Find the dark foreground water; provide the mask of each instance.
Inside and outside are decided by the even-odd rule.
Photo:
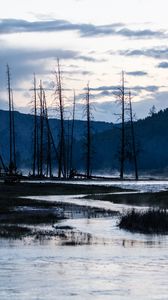
[[[141,300],[146,299],[168,299],[168,236],[156,236],[137,234],[132,234],[123,230],[119,230],[117,226],[117,217],[112,218],[90,219],[73,219],[62,221],[60,225],[69,225],[78,230],[84,232],[91,233],[95,238],[91,244],[79,246],[64,246],[53,240],[42,241],[25,239],[26,240],[0,240],[0,299],[5,300],[23,300],[78,299],[125,299]],[[55,196],[45,197],[40,198],[52,201],[62,201],[71,202],[73,197]],[[109,205],[111,209],[115,205],[96,201],[95,203],[96,207]],[[93,206],[93,202],[88,201],[84,204]],[[81,199],[73,199],[73,201],[80,204]],[[121,205],[115,208],[119,210],[126,207]]]

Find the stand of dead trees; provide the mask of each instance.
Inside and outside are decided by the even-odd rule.
[[[48,111],[46,98],[45,91],[42,85],[41,79],[38,90],[36,84],[36,78],[34,74],[34,89],[33,87],[34,95],[34,121],[33,144],[33,159],[32,176],[41,178],[45,176],[49,177],[53,177],[53,161],[58,159],[58,155],[55,144],[53,136],[51,130],[48,115]]]
[[[32,172],[31,176],[40,178],[47,177],[53,177],[53,173],[57,168],[57,178],[60,179],[73,178],[76,174],[76,158],[74,154],[74,143],[75,137],[74,133],[76,106],[76,100],[75,91],[74,93],[72,109],[72,119],[70,120],[65,118],[65,106],[64,102],[62,73],[59,60],[58,58],[55,74],[55,99],[54,99],[57,109],[59,122],[57,124],[59,124],[59,128],[57,128],[58,135],[56,140],[56,133],[53,137],[53,128],[51,130],[47,104],[46,93],[41,80],[39,82],[38,88],[37,86],[36,77],[34,73],[33,86],[33,110],[34,114],[33,137],[33,147]],[[123,180],[126,167],[126,163],[130,162],[134,166],[135,179],[138,180],[137,146],[136,141],[136,137],[134,125],[134,116],[132,106],[132,98],[131,91],[128,92],[128,88],[125,87],[125,76],[122,70],[122,76],[121,85],[118,89],[117,97],[121,106],[120,121],[121,119],[120,128],[121,132],[119,157],[120,169],[120,179]],[[8,88],[9,110],[9,167],[5,166],[2,156],[0,154],[0,164],[3,169],[10,174],[15,174],[17,169],[16,162],[16,142],[15,129],[14,110],[13,93],[11,87],[11,78],[9,66],[7,64],[7,78]],[[90,97],[90,89],[89,82],[86,89],[85,102],[85,110],[84,110],[86,119],[85,150],[84,156],[85,164],[85,174],[82,176],[88,179],[92,178],[92,161],[93,143],[91,123],[92,119]]]
[[[120,171],[120,179],[123,180],[124,178],[125,165],[127,161],[133,162],[134,169],[135,175],[135,179],[138,180],[138,174],[137,157],[137,153],[135,136],[134,123],[133,117],[132,102],[131,91],[127,92],[126,93],[125,82],[125,78],[124,71],[122,71],[122,80],[121,87],[118,88],[118,91],[117,95],[118,101],[121,105],[121,112],[120,116],[121,122],[121,144],[119,153]]]

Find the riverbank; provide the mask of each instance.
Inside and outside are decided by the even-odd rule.
[[[87,185],[85,180],[85,184],[75,184],[75,180],[73,184],[66,182],[68,183],[61,183],[56,181],[52,183],[44,182],[37,182],[33,181],[35,182],[23,182],[11,184],[8,184],[0,183],[0,200],[6,198],[14,198],[24,196],[30,196],[51,195],[68,195],[89,194],[110,193],[123,191],[123,189],[118,187],[114,187],[102,185],[96,185],[96,181],[91,184],[90,183]]]
[[[45,238],[63,236],[63,231],[54,226],[62,220],[69,218],[83,217],[88,218],[117,215],[115,212],[101,208],[88,207],[84,205],[80,206],[74,204],[58,202],[56,203],[47,201],[47,198],[43,201],[25,198],[24,197],[34,196],[63,195],[72,195],[102,193],[121,191],[121,188],[95,186],[89,185],[80,185],[56,183],[25,183],[6,184],[0,183],[0,237],[9,238],[21,238],[27,236]],[[68,235],[73,235],[73,231],[66,228],[64,228],[64,238],[65,236],[65,232],[68,232]],[[49,229],[46,230],[45,226],[49,226]]]
[[[134,205],[137,206],[142,206],[164,208],[168,208],[168,191],[160,191],[162,192],[151,193],[153,192],[142,193],[138,192],[128,193],[125,194],[120,192],[115,194],[107,193],[93,194],[87,195],[82,198],[86,199],[97,200],[108,201],[117,204],[122,204],[130,206]]]
[[[133,209],[130,211],[128,211],[124,214],[121,217],[118,225],[120,229],[124,229],[128,230],[132,232],[137,232],[145,234],[159,234],[164,235],[168,234],[168,214],[167,210],[163,209],[155,209],[151,208],[145,211],[137,211]]]
[[[0,183],[0,237],[15,238],[21,238],[27,236],[42,238],[57,237],[59,236],[67,239],[67,232],[70,237],[75,236],[74,229],[65,228],[61,230],[58,230],[61,220],[69,218],[87,218],[112,217],[120,214],[118,211],[109,209],[92,207],[85,204],[85,199],[94,200],[98,200],[110,202],[117,204],[123,204],[129,206],[135,206],[156,207],[160,209],[168,208],[168,192],[164,191],[155,193],[149,193],[132,192],[127,189],[123,189],[119,187],[96,184],[96,181],[91,184],[81,183],[76,184],[56,182],[51,183],[41,182],[20,182],[22,183],[8,184]],[[84,205],[71,203],[70,200],[62,202],[60,196],[60,202],[51,202],[46,199],[48,195],[66,196],[73,195],[77,198],[80,194],[80,199],[83,199]],[[37,196],[43,196],[43,201],[32,198]],[[89,236],[89,241],[91,240]]]

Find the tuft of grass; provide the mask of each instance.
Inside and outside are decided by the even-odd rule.
[[[151,208],[146,211],[137,211],[133,209],[120,216],[119,225],[118,223],[119,228],[128,230],[132,232],[136,232],[148,234],[168,234],[168,211],[165,209],[157,209]]]
[[[32,233],[31,229],[17,225],[0,225],[0,237],[5,238],[9,238],[16,239],[26,237],[31,235]]]
[[[23,224],[28,225],[47,224],[53,224],[66,217],[60,216],[53,212],[48,212],[44,210],[45,211],[39,212],[32,212],[32,213],[25,211],[19,211],[11,212],[5,215],[0,215],[0,223],[7,224]]]

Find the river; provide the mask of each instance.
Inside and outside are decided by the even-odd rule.
[[[55,240],[29,240],[28,238],[23,240],[0,240],[0,299],[5,300],[44,300],[56,299],[60,300],[67,299],[113,299],[117,300],[122,299],[126,300],[161,299],[168,299],[168,287],[167,283],[168,267],[168,237],[138,234],[133,234],[117,228],[117,216],[112,218],[78,219],[77,218],[61,221],[60,225],[68,225],[80,231],[92,234],[95,238],[95,242],[88,245],[66,246],[56,243]],[[44,200],[72,202],[81,205],[92,206],[101,207],[119,210],[126,209],[126,206],[100,201],[83,200],[78,197],[66,196],[47,196],[39,198]],[[135,184],[140,191],[149,190],[156,191],[168,189],[168,182],[148,183]],[[124,183],[128,188],[132,188],[129,183]],[[114,185],[121,185],[121,183],[117,183]]]

